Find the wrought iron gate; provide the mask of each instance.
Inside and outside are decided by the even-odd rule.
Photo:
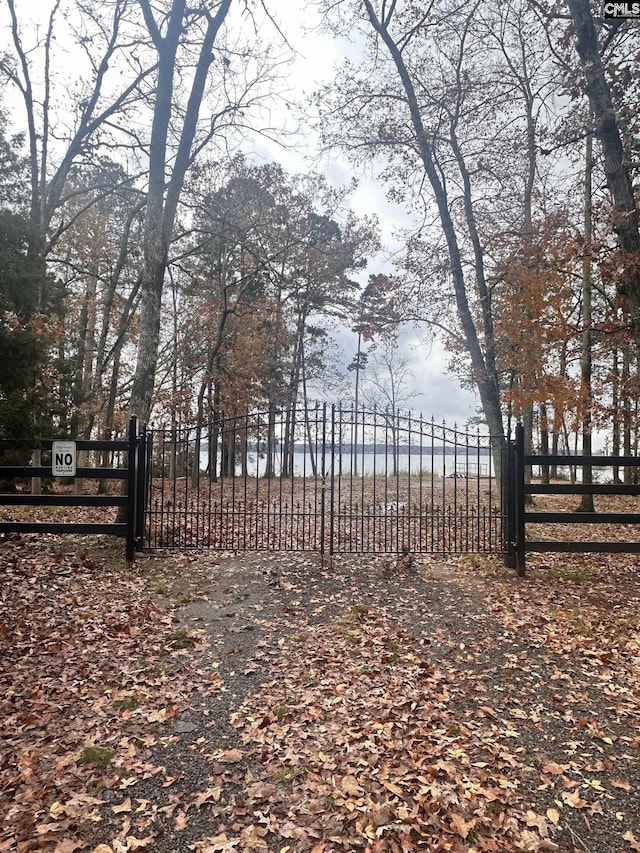
[[[146,436],[147,474],[144,547],[152,548],[315,551],[323,553],[367,552],[496,553],[504,552],[502,488],[495,474],[502,468],[488,434],[461,431],[406,413],[357,410],[324,404],[313,407],[261,412],[214,421],[202,427],[180,426],[149,429]]]

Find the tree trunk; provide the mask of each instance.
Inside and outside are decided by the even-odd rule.
[[[583,304],[582,317],[583,326],[581,356],[581,404],[583,409],[582,424],[582,453],[586,456],[592,455],[592,279],[591,259],[592,239],[592,135],[588,133],[586,142],[584,196],[584,239],[582,273],[582,300]],[[593,494],[584,494],[576,511],[591,513],[595,511]],[[592,466],[582,466],[583,485],[592,485],[593,480]]]
[[[173,0],[164,37],[156,25],[148,0],[139,0],[151,36],[158,55],[158,73],[149,154],[149,183],[145,216],[144,259],[138,352],[129,411],[138,417],[140,423],[148,423],[151,413],[158,356],[163,286],[172,232],[185,177],[193,156],[193,145],[209,67],[214,57],[213,48],[217,34],[228,12],[231,0],[222,0],[215,14],[208,16],[206,30],[201,43],[186,109],[182,120],[176,154],[167,184],[169,129],[171,123],[176,56],[187,13],[186,0]]]
[[[471,361],[474,380],[477,386],[483,410],[492,438],[496,476],[500,478],[501,460],[504,447],[504,434],[498,377],[493,356],[496,342],[490,339],[491,327],[483,329],[486,337],[484,351],[479,339],[468,297],[460,250],[450,207],[450,199],[435,162],[427,130],[423,124],[422,115],[413,83],[399,47],[388,30],[388,20],[382,21],[377,17],[370,0],[363,0],[371,24],[385,44],[398,72],[407,100],[407,104],[422,163],[434,195],[448,251],[457,310]],[[491,317],[488,291],[479,291],[480,309],[483,318]]]
[[[264,475],[264,479],[271,479],[276,476],[275,471],[275,412],[274,405],[270,399],[269,405],[267,431],[266,454],[266,463]]]
[[[542,402],[540,405],[540,452],[542,457],[549,456],[549,430],[547,404]],[[550,466],[547,464],[541,464],[541,482],[544,484],[550,484]]]
[[[617,456],[621,455],[620,428],[620,377],[619,354],[618,348],[614,348],[612,359],[612,455]],[[621,484],[620,472],[620,468],[617,464],[612,471],[612,476],[614,484]]]
[[[307,385],[307,379],[303,352],[302,375],[302,385],[305,423],[308,446],[308,450],[311,466],[312,477],[317,477],[317,458],[316,449],[317,433],[315,441],[312,435],[311,426],[311,422],[309,417]],[[318,410],[316,406],[315,410],[316,416],[316,426],[317,424],[317,414]]]
[[[623,455],[627,456],[631,455],[631,402],[629,392],[629,384],[631,365],[631,346],[628,342],[624,349],[622,371],[623,388],[622,395],[622,427]],[[628,466],[624,466],[624,485],[630,485],[632,481],[632,469]]]
[[[588,0],[567,0],[575,29],[576,48],[582,63],[588,97],[594,119],[594,132],[600,141],[604,157],[604,168],[608,187],[612,197],[617,216],[614,228],[618,244],[624,256],[622,260],[625,269],[620,278],[619,291],[626,299],[630,325],[635,342],[640,344],[640,267],[636,261],[640,250],[640,236],[639,221],[628,159],[625,155],[623,142],[599,49],[597,32]]]
[[[533,441],[534,411],[532,403],[526,407],[522,414],[522,422],[524,433],[524,451],[525,455],[533,455]],[[525,482],[528,486],[531,482],[532,472],[532,466],[527,465],[525,468]],[[524,501],[528,504],[533,504],[533,495],[527,495]]]
[[[286,404],[287,408],[285,419],[285,428],[282,452],[282,464],[281,477],[293,477],[293,447],[295,440],[295,425],[293,421],[298,395],[302,366],[304,362],[304,337],[306,325],[306,312],[302,309],[299,313],[294,347],[294,351],[290,373],[288,400]]]

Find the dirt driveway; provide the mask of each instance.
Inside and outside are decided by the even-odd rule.
[[[187,836],[175,832],[168,821],[166,838],[158,850],[188,849],[185,838],[198,850],[232,849],[305,850],[454,850],[583,850],[587,853],[633,850],[640,836],[637,621],[633,627],[633,588],[626,588],[628,613],[617,612],[613,624],[605,625],[611,580],[593,561],[534,572],[520,583],[499,565],[477,558],[426,561],[341,558],[328,567],[312,556],[253,554],[194,563],[204,574],[204,589],[187,592],[181,615],[186,628],[206,631],[223,690],[180,717],[194,726],[188,753],[184,736],[162,752],[171,773],[200,791],[204,773],[220,795],[208,811],[192,815]],[[166,580],[178,594],[183,580]]]
[[[115,643],[97,668],[109,676],[96,677],[94,705],[103,715],[101,731],[74,741],[70,734],[57,746],[48,728],[39,744],[61,768],[44,793],[24,779],[26,722],[15,709],[24,670],[5,670],[14,691],[0,790],[12,797],[0,850],[120,851],[146,848],[163,853],[231,851],[493,851],[579,851],[599,853],[640,850],[639,584],[633,564],[584,558],[535,567],[520,581],[498,563],[478,558],[427,560],[340,559],[329,565],[310,555],[277,554],[145,556],[132,571],[121,567],[107,585],[108,553],[79,563],[75,572],[56,572],[48,595],[64,597],[67,621],[75,599],[85,625],[88,597],[94,594],[127,597],[128,629],[118,617]],[[80,747],[90,741],[109,746],[106,764],[78,759]],[[8,573],[18,585],[25,570],[24,557],[17,556]],[[71,716],[74,697],[58,698],[58,713]],[[20,783],[8,770],[13,760],[22,761]],[[38,571],[31,551],[31,588]],[[24,828],[27,813],[35,816],[31,832]],[[41,570],[49,578],[58,561]],[[5,616],[6,637],[14,624]],[[50,689],[43,673],[40,691]],[[80,603],[75,583],[85,589]],[[104,613],[105,626],[117,617]]]

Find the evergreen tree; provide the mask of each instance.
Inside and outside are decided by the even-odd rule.
[[[22,163],[18,152],[19,138],[8,139],[5,132],[7,123],[0,114],[0,438],[30,438],[39,427],[42,414],[48,410],[46,373],[49,349],[53,336],[46,317],[48,306],[42,304],[43,284],[40,264],[28,256],[31,234],[28,219],[22,215],[20,194]]]

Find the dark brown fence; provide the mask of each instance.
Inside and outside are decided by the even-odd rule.
[[[33,443],[8,440],[0,441],[0,451],[38,451],[42,458],[39,465],[0,465],[0,480],[13,483],[16,490],[0,494],[0,504],[4,509],[0,527],[0,535],[11,533],[58,533],[107,534],[126,538],[126,559],[133,560],[135,549],[141,547],[144,503],[144,473],[145,447],[144,432],[138,436],[136,418],[131,418],[127,440],[103,441],[70,441],[77,454],[94,455],[99,465],[77,465],[73,479],[54,477],[55,461],[52,455],[53,440],[44,440]],[[22,511],[17,511],[16,507],[35,508],[74,508],[83,507],[104,510],[103,516],[113,515],[112,520],[98,521],[52,521],[32,520]],[[103,481],[121,483],[114,494],[80,494],[61,489],[59,484],[79,478],[94,481]],[[33,481],[41,481],[41,488],[32,489]],[[118,509],[125,520],[120,521],[116,516]]]
[[[527,553],[640,553],[640,542],[623,539],[586,541],[528,538],[527,529],[528,525],[640,525],[640,513],[624,511],[596,512],[567,511],[553,512],[528,508],[528,497],[538,495],[640,496],[640,484],[602,483],[568,482],[560,483],[526,482],[525,472],[527,467],[564,466],[569,469],[617,468],[640,469],[640,457],[608,456],[537,455],[525,454],[523,426],[518,424],[515,442],[510,442],[507,465],[510,475],[508,504],[511,510],[507,522],[507,563],[515,568],[522,577],[525,573]]]
[[[144,547],[153,548],[211,548],[229,550],[284,550],[329,553],[461,553],[466,552],[503,553],[505,544],[502,491],[495,474],[502,467],[490,437],[477,431],[463,431],[407,413],[357,410],[324,404],[281,411],[267,411],[213,421],[201,427],[185,426],[159,428],[147,431],[148,486],[145,515]]]

